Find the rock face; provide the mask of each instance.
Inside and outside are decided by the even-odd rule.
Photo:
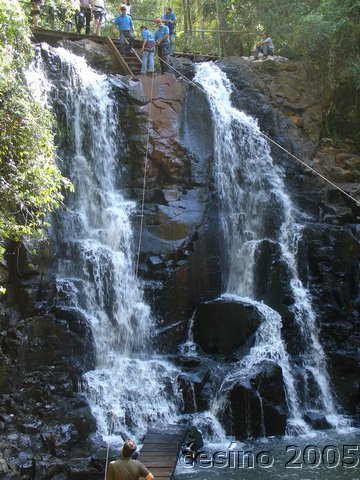
[[[338,149],[331,139],[321,138],[322,118],[320,85],[316,80],[316,69],[297,62],[279,61],[251,62],[247,59],[230,58],[222,61],[224,69],[235,85],[234,102],[248,113],[256,116],[263,131],[288,150],[329,180],[332,184],[305,170],[295,160],[284,155],[273,145],[273,158],[282,165],[286,173],[286,179],[293,201],[307,216],[298,253],[300,275],[311,292],[321,332],[321,341],[329,362],[329,370],[340,404],[346,412],[352,415],[359,411],[359,379],[360,375],[358,347],[359,343],[358,328],[359,242],[358,222],[360,213],[359,205],[337,189],[334,183],[354,198],[359,199],[359,157],[354,150],[354,144],[350,139],[345,144],[345,150]],[[274,271],[273,280],[265,286],[260,282],[258,287],[265,295],[267,304],[281,313],[285,321],[284,337],[291,338],[296,334],[288,307],[288,293],[283,287],[281,265],[276,266],[276,254],[265,244],[262,248],[265,253],[259,263],[259,274],[267,261]],[[289,342],[290,348],[295,353],[294,342]]]
[[[138,81],[113,78],[119,100],[126,110],[120,121],[127,147],[119,160],[126,177],[124,183],[128,196],[142,203],[144,170],[146,174],[144,214],[146,228],[142,232],[139,272],[144,281],[146,297],[159,321],[156,345],[159,351],[173,353],[185,339],[189,319],[196,310],[194,336],[206,356],[177,356],[175,360],[185,372],[178,380],[183,396],[183,413],[203,412],[209,408],[208,400],[221,386],[218,365],[220,358],[228,371],[250,347],[261,318],[256,308],[243,303],[219,300],[226,272],[211,169],[213,157],[212,120],[208,104],[202,93],[182,80],[168,74]],[[0,283],[7,286],[7,299],[0,304],[0,473],[11,479],[20,474],[36,478],[103,478],[103,452],[96,437],[94,420],[78,385],[81,374],[93,366],[94,358],[92,335],[85,319],[70,309],[53,307],[54,283],[52,275],[54,260],[51,246],[39,248],[39,256],[30,258],[27,249],[18,245],[8,245],[8,263],[0,266]],[[359,412],[359,229],[357,225],[360,209],[353,201],[306,170],[272,144],[274,159],[283,166],[286,183],[296,206],[305,218],[298,258],[301,277],[310,290],[318,316],[322,342],[329,358],[331,378],[345,412],[352,415]],[[262,131],[314,168],[329,177],[352,195],[357,196],[360,162],[350,143],[347,151],[341,151],[328,140],[321,140],[322,110],[315,70],[304,64],[281,60],[250,63],[247,59],[231,58],[222,60],[221,65],[234,85],[233,101],[236,106],[257,117]],[[228,434],[239,437],[284,434],[287,409],[281,369],[267,362],[244,381],[226,385],[226,402],[219,414]],[[295,336],[286,267],[281,261],[277,246],[265,239],[258,248],[256,294],[283,316],[284,334],[296,355]],[[70,48],[84,56],[95,66],[116,73],[108,55],[88,43],[79,43]],[[308,421],[319,428],[326,428],[325,421],[309,412]],[[183,67],[188,74],[193,67],[187,63]],[[138,221],[134,228],[140,236]]]
[[[205,352],[214,354],[223,353],[229,353],[235,350],[249,348],[253,344],[254,334],[261,322],[262,316],[254,305],[243,302],[238,302],[222,299],[201,303],[198,307],[196,312],[194,328],[194,339]]]
[[[263,366],[260,372],[248,379],[248,382],[235,383],[228,388],[228,392],[224,401],[224,405],[220,415],[221,421],[225,428],[228,435],[234,435],[238,438],[255,437],[270,435],[285,435],[286,422],[288,411],[281,369],[273,365],[269,364]]]
[[[134,129],[134,124],[127,133],[129,141],[130,182],[133,187],[132,194],[141,201],[144,168],[146,163],[146,201],[145,206],[146,226],[142,236],[140,258],[140,270],[143,277],[149,280],[146,288],[147,296],[151,299],[156,314],[163,319],[163,326],[188,319],[199,299],[214,298],[220,293],[222,280],[220,261],[221,255],[219,228],[211,190],[209,186],[211,162],[213,151],[211,133],[211,118],[208,106],[202,94],[189,90],[185,82],[167,73],[153,81],[145,76],[132,90],[130,97],[144,103],[136,117],[139,127]],[[179,340],[180,326],[174,339],[172,330],[164,334],[159,340],[161,345],[173,349]],[[149,138],[142,132],[150,117]],[[195,136],[191,125],[201,126]]]

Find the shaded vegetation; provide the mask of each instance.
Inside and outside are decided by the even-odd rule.
[[[177,16],[177,50],[187,50],[226,55],[250,55],[261,31],[267,30],[274,41],[277,54],[317,63],[319,67],[319,80],[322,84],[327,112],[325,133],[340,139],[350,135],[360,145],[358,126],[360,119],[358,96],[360,85],[360,0],[243,0],[172,0],[170,4]],[[29,3],[7,0],[0,0],[0,110],[0,167],[1,179],[0,202],[0,236],[19,240],[24,236],[42,235],[44,231],[44,219],[47,213],[58,206],[62,199],[61,190],[64,182],[55,164],[54,138],[51,129],[51,115],[32,98],[23,79],[23,72],[31,59],[32,51],[30,43],[28,22],[30,11]],[[75,31],[74,16],[77,5],[68,0],[46,0],[42,8],[41,25],[50,28],[64,29],[66,24]],[[145,22],[154,31],[155,27],[151,20],[163,13],[168,2],[161,0],[133,0],[133,9],[136,29]],[[103,33],[108,35],[112,30],[112,20],[116,14],[120,2],[116,0],[106,0],[107,15]]]
[[[0,41],[0,239],[11,239],[18,242],[28,238],[42,237],[45,233],[45,216],[60,205],[62,198],[61,190],[65,186],[69,186],[69,182],[62,177],[56,165],[56,161],[51,114],[32,96],[24,78],[24,73],[32,58],[32,49],[29,29],[24,12],[17,0],[0,0],[0,22],[1,26]],[[0,244],[0,260],[4,251],[3,244]]]

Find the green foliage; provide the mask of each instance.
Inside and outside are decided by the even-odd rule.
[[[0,213],[0,239],[9,238],[19,242],[26,238],[39,238],[45,234],[46,225],[45,216],[60,205],[62,198],[61,188],[69,186],[69,182],[61,176],[55,162],[55,152],[51,114],[33,98],[23,78],[24,71],[32,57],[32,52],[28,26],[25,15],[16,0],[0,0],[0,18],[1,24],[0,45]],[[0,245],[0,261],[5,249]]]
[[[38,27],[60,31],[70,29],[75,30],[75,13],[78,8],[78,1],[74,2],[71,0],[46,0],[44,4],[40,6],[40,17]],[[31,26],[34,21],[34,18],[30,16],[31,6],[30,2],[24,1],[22,4],[22,8]]]

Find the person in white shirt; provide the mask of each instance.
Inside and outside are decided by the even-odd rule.
[[[101,26],[102,20],[105,13],[105,11],[104,0],[92,0],[92,9],[95,21],[94,24],[94,34],[100,36]]]
[[[88,34],[90,33],[90,25],[92,17],[92,6],[90,0],[80,0],[80,11],[77,12],[76,21],[76,29],[77,33],[81,33],[81,29],[85,26],[85,33]]]
[[[257,43],[255,52],[254,53],[254,60],[258,60],[258,58],[260,51],[263,55],[263,58],[266,59],[269,55],[272,56],[274,55],[274,46],[272,41],[267,32],[264,32],[261,36],[261,41]]]
[[[121,13],[121,7],[125,7],[127,15],[132,16],[131,13],[132,5],[130,0],[128,0],[121,3],[118,9],[118,15],[122,14]]]

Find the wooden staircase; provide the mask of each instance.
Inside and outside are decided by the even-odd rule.
[[[123,57],[126,62],[133,73],[133,75],[139,75],[141,70],[142,64],[142,62],[137,53],[133,48],[129,53],[127,53],[125,57]]]
[[[118,41],[113,41],[110,37],[106,37],[106,41],[109,47],[125,75],[130,75],[134,77],[140,73],[142,62],[137,52],[133,49],[131,50],[126,46],[126,54],[127,55],[123,56],[120,51],[120,45]]]
[[[169,425],[163,428],[150,428],[147,432],[144,439],[143,444],[138,460],[144,463],[154,476],[156,480],[172,480],[173,475],[176,467],[181,446],[187,431],[187,426]]]

